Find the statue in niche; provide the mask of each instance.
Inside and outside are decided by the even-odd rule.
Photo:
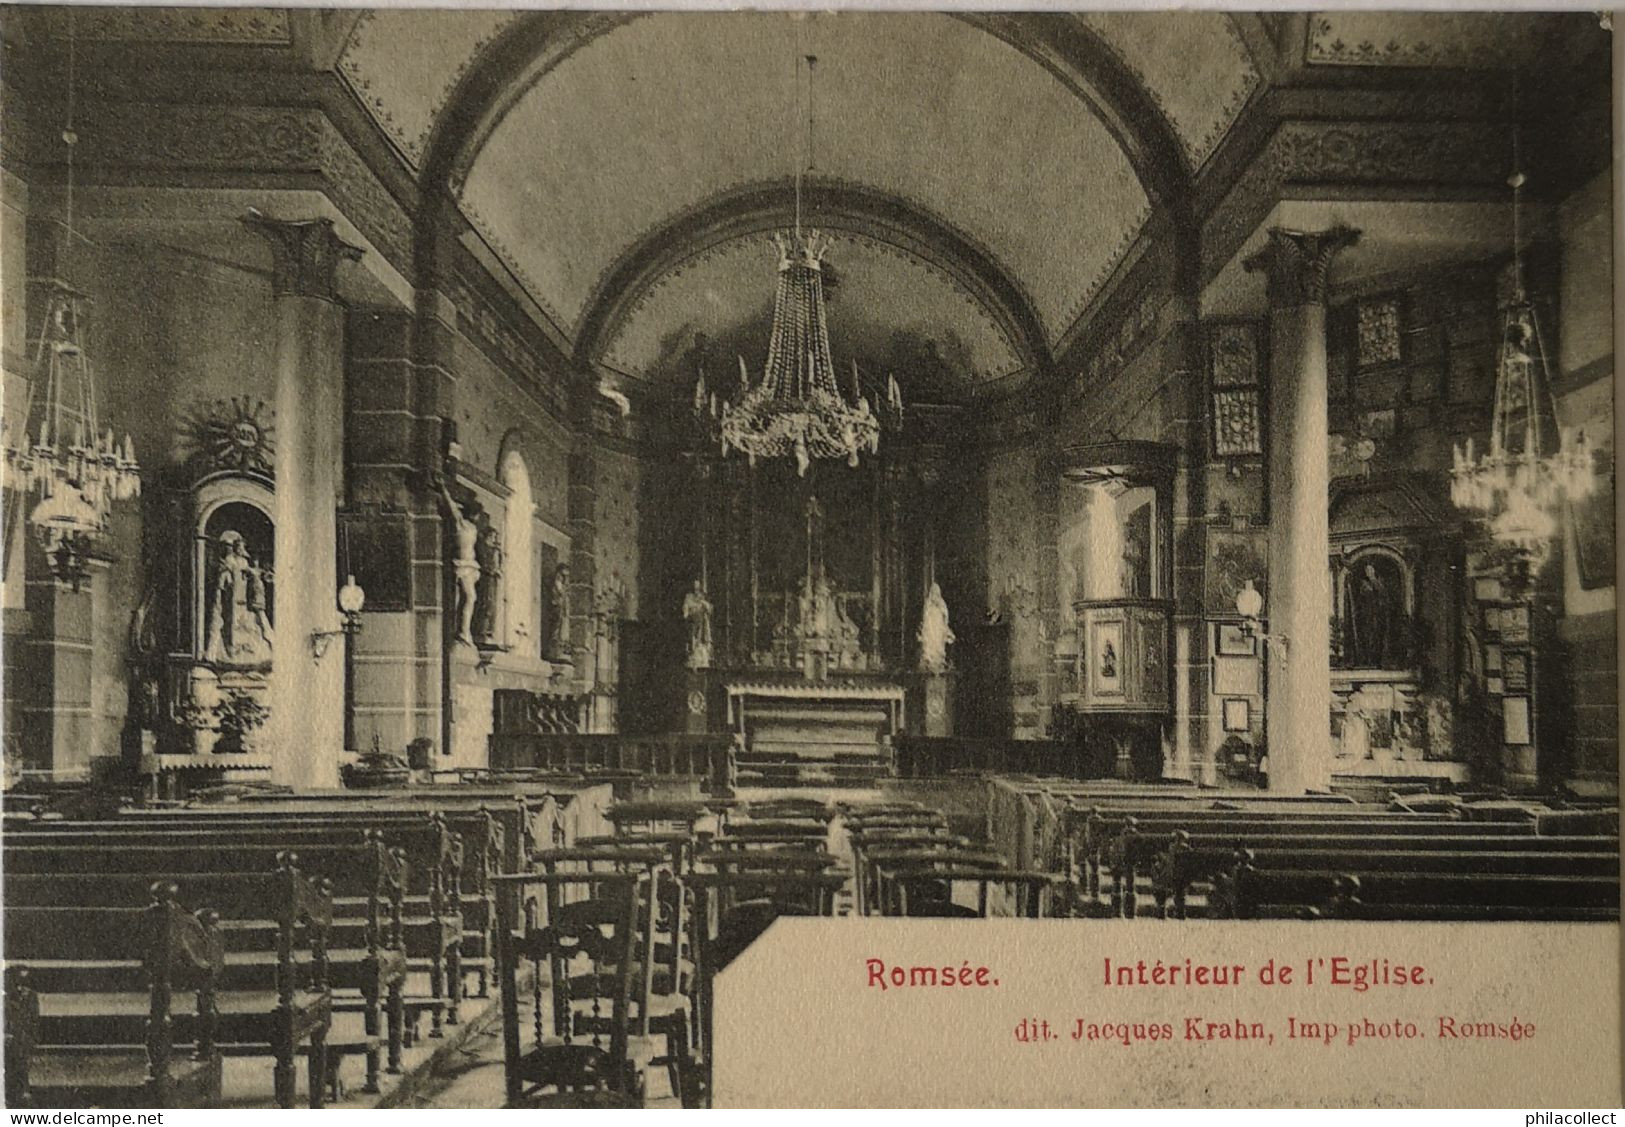
[[[704,669],[711,665],[712,636],[711,627],[712,604],[707,597],[701,580],[696,579],[690,592],[685,596],[682,607],[682,613],[688,629],[688,643],[687,666],[692,669]]]
[[[1345,660],[1350,667],[1362,669],[1388,669],[1398,667],[1406,658],[1406,633],[1407,617],[1403,603],[1402,578],[1397,565],[1388,559],[1368,558],[1347,578],[1345,589]]]
[[[476,558],[480,571],[476,584],[476,636],[480,642],[492,642],[496,631],[503,554],[500,535],[496,527],[486,527],[480,534],[476,543]]]
[[[550,633],[546,655],[549,661],[560,662],[569,661],[569,567],[561,563],[555,570],[552,584]]]
[[[469,646],[474,645],[473,628],[481,570],[477,555],[479,535],[479,528],[464,509],[454,499],[444,480],[439,479],[440,493],[456,539],[456,554],[452,565],[457,584],[457,600],[455,609],[456,641]]]
[[[949,612],[938,583],[933,581],[926,599],[918,636],[921,646],[921,668],[929,672],[940,673],[947,668],[946,650],[956,639],[949,622]]]
[[[229,529],[220,536],[221,556],[215,578],[209,612],[209,623],[204,658],[211,662],[234,665],[258,665],[270,662],[274,637],[270,619],[265,574],[249,555],[242,533]]]
[[[1120,590],[1123,596],[1129,598],[1143,598],[1151,595],[1150,546],[1152,505],[1143,503],[1123,522]]]

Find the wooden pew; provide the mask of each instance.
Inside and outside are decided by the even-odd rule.
[[[220,1099],[221,1059],[215,1044],[216,1001],[225,959],[212,911],[187,912],[176,903],[174,885],[159,883],[150,887],[148,908],[37,906],[9,894],[4,916],[5,1004],[5,1100],[7,1107],[130,1107],[157,1108],[214,1106]],[[194,1052],[186,1057],[174,1051],[174,994],[195,991]],[[66,1012],[81,1019],[66,1029],[55,1015]]]
[[[156,874],[76,870],[53,873],[7,873],[5,889],[6,903],[43,907],[134,907],[150,902],[150,886],[159,882],[176,887],[175,902],[207,905],[213,920],[239,919],[268,921],[275,933],[275,950],[271,959],[234,962],[227,956],[212,1009],[214,1045],[224,1055],[272,1056],[275,1100],[282,1107],[294,1106],[297,1056],[303,1045],[309,1068],[311,1107],[321,1107],[325,1100],[326,1042],[332,1019],[332,995],[328,975],[328,935],[333,923],[331,889],[300,871],[295,856],[283,852],[270,870]],[[39,1019],[50,1043],[77,1043],[101,1037],[142,1040],[149,1015],[145,1007],[116,1015],[78,1013],[43,1001]],[[208,1025],[192,1014],[172,1013],[173,1044],[207,1045]]]
[[[1442,835],[1471,833],[1471,825],[1444,815],[1364,813],[1193,810],[1180,812],[1090,811],[1082,817],[1082,837],[1068,834],[1068,867],[1083,881],[1086,900],[1099,900],[1101,868],[1106,867],[1113,873],[1113,905],[1132,911],[1135,873],[1149,855],[1139,839],[1163,834],[1169,841],[1177,831],[1226,834],[1238,840],[1258,833],[1307,834],[1332,831],[1352,835]],[[1517,832],[1534,832],[1532,823]]]
[[[1354,873],[1335,870],[1259,869],[1245,853],[1233,874],[1215,890],[1215,906],[1225,918],[1338,918],[1408,920],[1473,920],[1618,921],[1621,888],[1617,876],[1503,874],[1475,872],[1431,873],[1400,872]]]
[[[1144,834],[1138,841],[1158,854],[1151,866],[1159,916],[1170,901],[1174,918],[1185,918],[1187,894],[1193,885],[1213,882],[1234,869],[1244,848],[1252,848],[1263,868],[1329,867],[1347,871],[1432,871],[1455,869],[1462,871],[1556,873],[1571,871],[1618,873],[1618,839],[1594,837],[1544,837],[1520,832],[1520,828],[1497,833],[1493,824],[1477,824],[1473,833],[1367,836],[1327,833],[1306,835],[1255,833],[1243,840],[1230,835],[1194,835],[1181,831],[1168,838]],[[1300,858],[1314,865],[1297,865]]]
[[[495,902],[489,878],[499,872],[523,870],[529,853],[521,842],[535,809],[510,805],[495,811],[486,805],[439,804],[432,812],[369,803],[357,808],[326,802],[307,807],[287,803],[280,806],[227,806],[165,811],[131,811],[112,823],[54,823],[33,827],[38,831],[67,827],[91,833],[105,833],[107,827],[167,835],[208,832],[252,835],[254,840],[302,841],[323,830],[350,832],[359,825],[378,829],[406,851],[410,870],[429,883],[408,891],[406,910],[410,918],[439,917],[432,904],[439,882],[439,898],[451,915],[462,914],[462,935],[459,953],[460,970],[476,974],[479,997],[488,993],[495,934]],[[414,955],[414,970],[423,959],[409,923],[408,940]],[[338,906],[342,914],[351,907],[341,898]],[[448,973],[448,985],[462,985]],[[455,1009],[447,1015],[455,1022]]]
[[[246,840],[228,833],[183,835],[125,834],[108,827],[100,844],[83,843],[74,832],[10,835],[1,844],[8,874],[95,873],[126,901],[139,888],[161,878],[177,882],[204,873],[251,875],[285,862],[322,881],[328,900],[323,975],[341,994],[329,1000],[330,1011],[360,1013],[364,1027],[361,1037],[325,1040],[324,1053],[366,1057],[366,1091],[378,1091],[380,1044],[386,1012],[389,1026],[385,1044],[390,1072],[399,1072],[405,1032],[404,1015],[430,1008],[437,1018],[445,1004],[446,951],[454,960],[461,929],[450,916],[437,916],[416,925],[427,930],[431,960],[431,999],[406,999],[404,991],[408,958],[403,938],[402,904],[408,870],[401,850],[388,846],[377,830],[350,830],[311,842],[303,854],[291,852],[284,837],[274,842]],[[250,910],[221,912],[220,931],[227,947],[226,986],[262,979],[266,966],[278,957],[281,923]],[[334,885],[344,892],[349,912],[335,908]],[[323,1069],[324,1078],[334,1074],[335,1063]],[[348,945],[336,948],[331,941],[342,937]]]

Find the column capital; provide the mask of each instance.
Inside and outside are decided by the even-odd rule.
[[[336,234],[332,220],[327,218],[292,221],[276,220],[252,210],[240,220],[249,229],[265,237],[271,246],[273,257],[273,292],[275,296],[296,296],[315,297],[330,301],[336,301],[336,275],[338,263],[344,260],[356,261],[362,257],[362,249],[345,242]]]
[[[1320,232],[1304,232],[1278,228],[1269,229],[1267,245],[1243,261],[1245,270],[1266,272],[1268,300],[1272,309],[1325,303],[1327,279],[1331,263],[1337,252],[1356,243],[1361,235],[1358,230],[1342,225]]]

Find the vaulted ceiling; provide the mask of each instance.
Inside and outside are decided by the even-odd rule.
[[[632,376],[652,376],[665,365],[672,335],[752,336],[756,310],[770,300],[773,274],[765,232],[788,219],[802,127],[797,114],[796,59],[817,56],[808,222],[841,233],[828,258],[849,288],[830,310],[852,332],[875,340],[929,336],[957,380],[941,384],[945,397],[1004,387],[1040,366],[1118,266],[1167,189],[1146,172],[1152,162],[1186,178],[1210,156],[1262,79],[1231,15],[1090,13],[1061,17],[1061,38],[1038,44],[992,18],[923,14],[655,14],[598,24],[543,51],[452,141],[435,133],[471,67],[526,33],[523,14],[380,11],[362,17],[339,58],[339,70],[410,164],[424,168],[436,143],[460,148],[448,166],[459,206],[483,245],[496,255],[570,348]],[[1093,74],[1055,47],[1072,36],[1101,62]],[[747,198],[755,211],[747,232],[729,202]]]
[[[801,125],[796,108],[796,59],[817,56],[812,163],[804,189],[808,222],[832,232],[830,311],[837,360],[892,367],[912,394],[958,402],[1019,387],[1084,337],[1082,328],[1160,220],[1176,216],[1267,85],[1333,74],[1338,84],[1382,67],[1402,84],[1416,67],[1463,69],[1515,66],[1549,45],[1550,19],[1499,14],[1338,11],[1299,16],[1237,12],[916,13],[643,13],[429,9],[332,10],[87,8],[77,16],[81,39],[179,45],[181,50],[260,51],[338,74],[429,199],[444,190],[464,223],[463,244],[492,267],[557,346],[581,363],[636,380],[688,382],[695,364],[715,365],[765,339],[775,260],[767,237],[790,222]]]

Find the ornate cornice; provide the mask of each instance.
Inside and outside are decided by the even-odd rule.
[[[219,188],[312,187],[325,193],[399,272],[413,277],[413,227],[411,217],[321,107],[111,102],[86,106],[81,112],[78,179],[82,185],[139,183],[151,185]],[[55,154],[45,152],[46,161],[54,161]]]
[[[1499,190],[1510,161],[1510,136],[1502,124],[1488,121],[1366,122],[1292,120],[1279,123],[1246,167],[1239,180],[1202,221],[1202,282],[1212,278],[1291,188],[1313,190],[1320,198],[1372,198],[1372,193],[1444,196],[1462,192],[1477,197],[1487,189]]]

